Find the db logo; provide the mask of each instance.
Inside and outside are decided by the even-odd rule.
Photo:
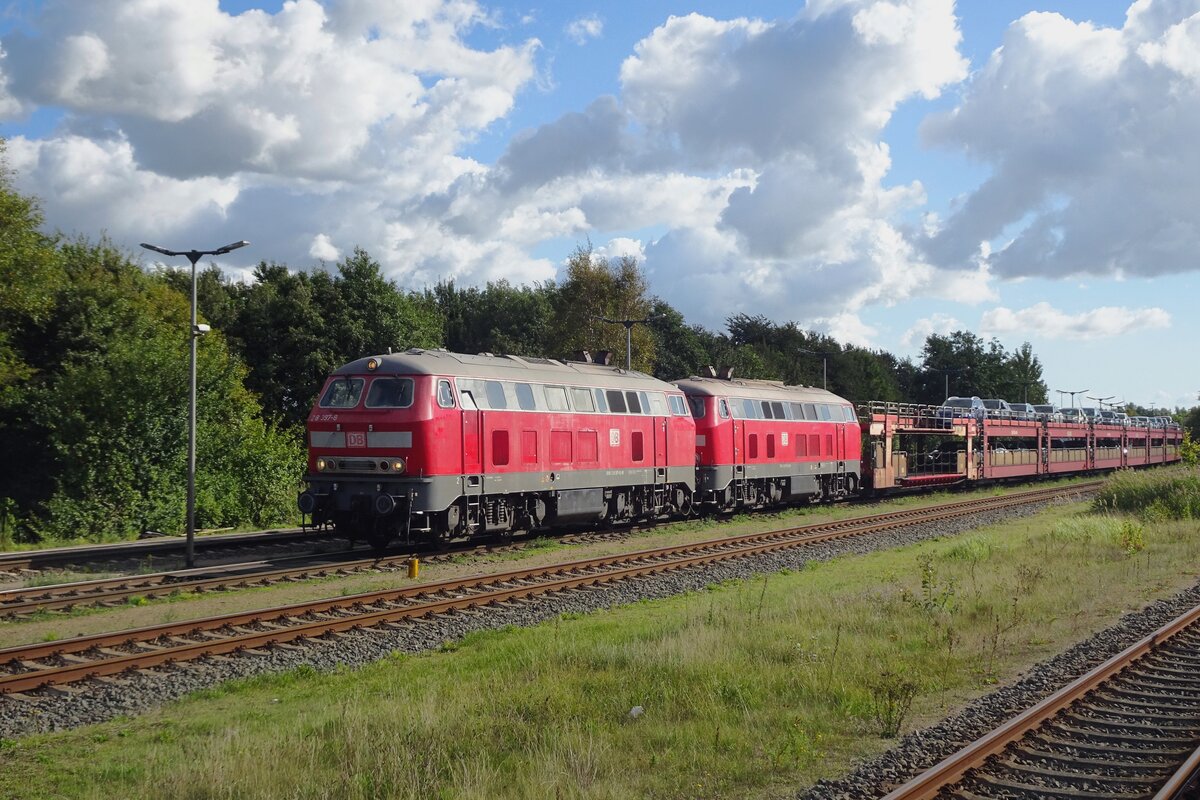
[[[351,432],[347,434],[347,447],[354,448],[366,448],[366,434],[362,432]]]

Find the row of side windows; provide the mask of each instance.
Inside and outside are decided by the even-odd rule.
[[[772,401],[743,398],[716,398],[717,415],[724,420],[731,416],[736,419],[805,421],[854,422],[856,418],[852,406],[834,404]],[[688,400],[693,418],[704,418],[706,411],[706,399],[701,396],[689,396]]]
[[[682,395],[669,395],[659,392],[596,389],[517,382],[458,378],[457,384],[460,395],[464,397],[463,405],[465,409],[538,411],[559,412],[631,414],[687,416],[687,409]]]

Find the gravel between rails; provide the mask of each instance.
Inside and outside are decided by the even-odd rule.
[[[63,730],[150,710],[189,693],[233,679],[309,665],[321,670],[362,666],[398,651],[412,653],[433,649],[476,630],[515,626],[529,627],[567,613],[584,613],[608,609],[642,600],[671,597],[730,580],[802,568],[805,563],[893,548],[920,541],[959,534],[982,526],[1029,516],[1058,500],[938,522],[916,524],[893,531],[839,540],[624,581],[617,584],[545,598],[527,606],[490,610],[485,613],[444,616],[398,629],[371,629],[313,641],[297,649],[273,648],[261,654],[202,660],[124,675],[116,683],[95,681],[62,690],[48,689],[22,699],[0,696],[0,737],[15,738],[33,733]]]
[[[1041,700],[1176,618],[1200,603],[1200,582],[1171,597],[1154,601],[1141,610],[1127,614],[1113,625],[1076,644],[1066,651],[1034,666],[1018,680],[972,702],[959,712],[931,726],[904,736],[893,749],[857,766],[853,772],[838,780],[820,781],[810,789],[795,795],[800,800],[861,800],[880,797],[1034,705]]]

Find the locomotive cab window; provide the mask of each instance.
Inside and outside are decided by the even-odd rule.
[[[330,383],[321,399],[320,406],[326,408],[352,408],[358,405],[364,384],[363,378],[339,378]]]
[[[439,380],[437,387],[437,398],[439,406],[443,408],[453,408],[455,404],[453,390],[448,380]]]
[[[668,400],[672,414],[676,416],[685,416],[689,413],[686,408],[686,404],[683,397],[678,395],[669,395]]]
[[[729,404],[725,398],[720,398],[718,402],[718,414],[721,419],[728,419],[730,416]]]
[[[366,406],[372,408],[402,408],[411,406],[413,401],[413,380],[408,378],[376,378],[372,382],[366,398]]]
[[[688,396],[687,400],[690,407],[693,418],[698,419],[702,419],[705,415],[705,402],[703,397],[695,396]]]

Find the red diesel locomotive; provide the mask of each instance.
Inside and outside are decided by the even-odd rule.
[[[851,403],[825,390],[760,380],[734,380],[727,374],[718,379],[714,372],[708,377],[695,377],[675,383],[687,395],[696,425],[697,476],[697,502],[703,507],[726,510],[741,506],[752,507],[817,499],[830,500],[854,494],[861,483],[861,428]]]
[[[601,364],[412,349],[405,352],[361,359],[341,367],[328,379],[308,420],[309,454],[307,489],[299,498],[299,508],[315,522],[332,521],[339,530],[382,547],[394,538],[449,539],[580,522],[609,522],[689,513],[695,486],[695,427],[680,389],[649,376]]]

